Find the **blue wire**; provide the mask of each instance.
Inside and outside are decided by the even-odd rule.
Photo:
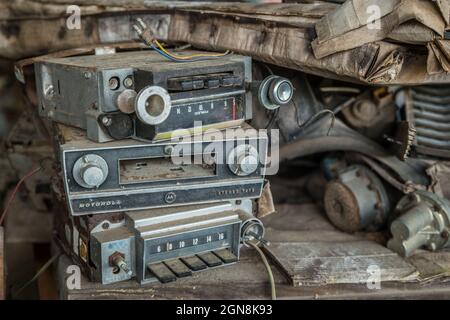
[[[182,62],[170,56],[165,53],[157,48],[157,47],[152,44],[151,47],[154,50],[163,56],[169,59],[170,60],[177,62]]]

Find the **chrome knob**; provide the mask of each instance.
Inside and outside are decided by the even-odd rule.
[[[258,152],[256,148],[250,145],[239,145],[231,151],[228,157],[228,165],[231,171],[235,174],[241,176],[245,176],[249,175],[253,173],[257,170],[258,166],[259,158]]]
[[[260,104],[264,107],[269,110],[274,110],[288,103],[292,100],[294,93],[294,89],[293,85],[290,80],[275,75],[271,75],[259,83],[257,94],[258,99]]]
[[[100,185],[104,181],[105,177],[103,172],[101,168],[98,165],[94,164],[89,164],[81,170],[81,177],[85,183],[86,184],[92,187],[96,187]]]
[[[269,95],[271,102],[275,104],[282,105],[288,103],[291,99],[293,95],[294,91],[292,83],[288,80],[284,78],[279,78],[273,81],[272,82],[269,91]]]
[[[75,163],[73,170],[73,175],[76,182],[81,186],[85,188],[95,188],[100,186],[106,179],[108,175],[108,166],[105,160],[101,157],[97,155],[93,154],[88,154],[78,159]]]
[[[136,115],[140,121],[148,125],[155,125],[163,123],[170,115],[171,107],[171,99],[169,93],[164,88],[157,86],[148,86],[141,90],[137,95],[135,99],[135,111]]]

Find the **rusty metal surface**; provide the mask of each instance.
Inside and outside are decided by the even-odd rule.
[[[358,203],[351,191],[346,186],[339,182],[332,182],[327,185],[324,198],[324,203],[328,217],[338,228],[347,232],[354,232],[360,229],[361,221]]]

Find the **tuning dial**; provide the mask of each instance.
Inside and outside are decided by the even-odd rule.
[[[256,148],[250,145],[242,144],[234,148],[230,153],[228,157],[228,165],[231,171],[235,174],[241,176],[245,176],[249,175],[253,173],[257,170],[258,166],[259,159],[258,152]]]
[[[100,186],[106,179],[108,175],[108,166],[105,160],[101,157],[97,155],[93,154],[85,155],[77,160],[73,168],[73,175],[76,182],[81,186],[85,188],[95,188]]]

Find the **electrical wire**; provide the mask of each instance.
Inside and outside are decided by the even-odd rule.
[[[336,117],[335,118],[335,114],[332,110],[326,109],[324,109],[318,112],[301,125],[298,126],[301,127],[306,127],[310,125],[310,124],[314,122],[320,117],[326,114],[330,114],[331,116],[331,121],[326,135],[328,136],[334,126]]]
[[[320,117],[325,114],[330,114],[332,118],[331,117],[331,122],[327,132],[327,136],[328,136],[334,126],[335,122],[335,112],[329,109],[324,109],[318,112],[312,116],[306,121],[302,124],[298,122],[298,109],[294,101],[292,100],[291,102],[294,107],[296,113],[297,123],[298,126],[301,130],[301,128],[305,128],[307,127],[314,122]]]
[[[230,53],[227,51],[223,53],[202,53],[187,55],[177,55],[166,50],[159,41],[155,39],[154,42],[160,50],[166,54],[174,59],[181,60],[191,60],[201,58],[203,61],[203,58],[207,58],[207,59],[211,58],[215,58],[222,57]]]
[[[53,263],[61,254],[62,253],[57,253],[48,260],[37,272],[34,276],[17,290],[18,291],[14,293],[14,297],[18,297],[22,291],[28,287],[28,286],[39,278]]]
[[[195,54],[183,56],[173,54],[168,51],[156,40],[153,41],[158,44],[157,45],[156,47],[155,44],[151,43],[151,48],[158,53],[168,59],[175,62],[191,62],[200,61],[219,58],[229,54],[229,50],[224,53],[218,54]]]
[[[266,257],[264,253],[256,244],[251,242],[251,241],[246,242],[246,243],[255,249],[259,254],[268,273],[271,289],[271,296],[272,300],[276,300],[276,290],[275,283],[272,270]]]
[[[152,32],[141,18],[136,18],[136,24],[133,25],[134,30],[137,32],[140,38],[145,44],[149,46],[158,53],[172,61],[177,62],[191,62],[219,58],[225,56],[231,52],[227,50],[225,53],[201,53],[186,55],[179,55],[171,52],[164,48],[164,47],[154,36]]]
[[[42,169],[41,165],[40,167],[34,169],[29,172],[19,180],[14,189],[14,190],[6,203],[5,207],[0,218],[0,226],[2,225],[4,220],[13,201],[20,187],[23,183],[26,180],[35,174]]]

